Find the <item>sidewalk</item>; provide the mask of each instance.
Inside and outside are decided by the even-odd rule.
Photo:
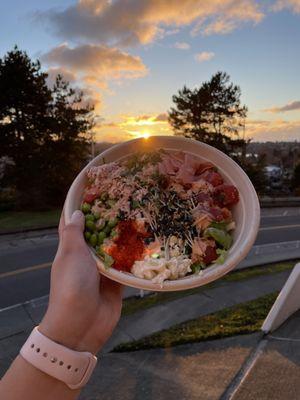
[[[268,335],[260,340],[255,347],[251,358],[232,387],[226,399],[237,400],[250,400],[255,399],[266,400],[270,399],[275,400],[300,400],[300,311],[297,311],[276,331]]]

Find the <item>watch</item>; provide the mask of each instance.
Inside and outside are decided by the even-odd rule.
[[[38,327],[35,327],[20,351],[21,356],[28,362],[38,369],[51,376],[65,383],[70,389],[77,389],[83,387],[88,381],[97,363],[97,357],[88,352],[80,352],[72,350],[51,340],[40,332],[39,333]]]

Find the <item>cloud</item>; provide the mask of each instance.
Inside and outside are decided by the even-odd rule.
[[[188,43],[184,42],[177,42],[172,46],[175,48],[182,50],[186,50],[190,49],[190,45]]]
[[[157,114],[143,114],[134,116],[126,114],[112,118],[110,122],[104,123],[100,126],[96,128],[97,134],[97,140],[102,140],[114,142],[132,139],[133,138],[142,137],[146,134],[152,136],[164,134],[167,135],[171,135],[172,131],[167,119],[167,113],[161,113]]]
[[[108,123],[101,124],[101,128],[117,128],[119,125],[117,123],[113,122],[106,122]]]
[[[262,110],[264,111],[274,113],[284,112],[298,110],[300,109],[300,101],[293,101],[281,107],[275,107],[268,109]]]
[[[160,122],[164,122],[168,121],[168,114],[166,113],[160,113],[162,114],[158,114],[154,119],[154,121]]]
[[[215,55],[215,53],[213,52],[209,52],[206,51],[202,52],[195,54],[195,59],[200,63],[211,60]]]
[[[289,9],[293,11],[295,13],[300,13],[300,1],[298,0],[277,0],[273,6],[272,5],[272,10],[275,11],[280,11],[284,9]]]
[[[269,120],[248,120],[246,124],[246,132],[247,136],[259,141],[268,141],[295,140],[299,140],[300,134],[300,120],[293,121],[283,120],[267,121]]]
[[[88,87],[83,87],[85,88],[76,88],[76,92],[80,92],[83,94],[81,103],[80,104],[81,107],[93,107],[94,109],[96,120],[95,122],[99,122],[97,120],[97,113],[99,113],[102,105],[102,98],[101,94],[97,91],[93,89]]]
[[[156,115],[154,114],[150,115],[146,114],[135,116],[127,115],[123,115],[122,118],[123,122],[120,122],[119,126],[123,127],[127,127],[129,126],[133,127],[140,126],[149,126],[160,125],[168,123],[168,114],[166,113],[161,113]]]
[[[65,39],[84,39],[114,45],[131,45],[151,43],[176,29],[190,25],[194,33],[200,32],[205,34],[220,33],[227,33],[236,28],[241,24],[248,22],[257,23],[261,21],[264,16],[258,5],[257,1],[253,0],[156,0],[79,0],[77,4],[69,6],[63,10],[52,9],[45,12],[36,13],[36,19],[49,21],[57,35]]]
[[[52,88],[55,83],[56,78],[58,74],[61,75],[64,79],[66,81],[72,84],[73,83],[76,81],[76,74],[75,74],[71,71],[61,67],[57,67],[53,68],[49,68],[47,71],[48,76],[47,79],[47,85]]]
[[[118,80],[123,79],[130,79],[137,78],[147,75],[147,70],[140,57],[131,55],[116,48],[113,48],[102,45],[95,45],[87,44],[71,48],[66,44],[61,44],[43,55],[41,59],[49,65],[60,66],[67,69],[72,73],[86,81],[95,85],[98,81],[100,87],[103,87],[103,81],[110,79]]]
[[[76,94],[82,93],[82,101],[76,107],[85,107],[89,106],[94,107],[95,111],[99,111],[102,103],[102,99],[100,93],[91,87],[81,87],[77,74],[69,70],[62,67],[54,67],[48,69],[47,72],[48,76],[46,81],[49,88],[53,88],[56,80],[57,75],[61,75],[65,81],[69,82],[71,87],[74,89]]]

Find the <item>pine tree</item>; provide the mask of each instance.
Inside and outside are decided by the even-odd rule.
[[[240,97],[242,92],[239,87],[230,82],[230,78],[228,74],[224,72],[217,72],[209,81],[205,82],[198,88],[190,89],[185,86],[172,98],[175,106],[170,109],[169,114],[169,121],[176,135],[181,135],[198,140],[211,145],[229,154],[233,152],[237,149],[243,153],[246,144],[246,140],[239,138],[239,131],[243,127],[247,113],[247,108],[241,105]]]
[[[78,171],[86,160],[88,143],[86,135],[92,124],[91,115],[91,108],[79,106],[83,95],[76,95],[67,82],[58,76],[55,86],[51,89],[46,85],[47,74],[43,72],[39,61],[33,62],[26,53],[16,47],[0,60],[0,157],[7,156],[14,161],[14,167],[10,168],[11,174],[5,179],[16,189],[18,204],[20,208],[44,208],[48,206],[61,204],[68,187]]]

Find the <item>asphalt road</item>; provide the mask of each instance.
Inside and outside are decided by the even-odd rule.
[[[38,297],[48,294],[49,290],[49,286],[50,266],[55,254],[57,247],[57,236],[53,231],[46,233],[41,237],[34,235],[34,237],[27,235],[27,237],[20,235],[8,238],[0,237],[0,309]],[[296,240],[300,239],[300,208],[289,209],[271,209],[263,210],[262,214],[260,230],[255,244],[277,243]]]

